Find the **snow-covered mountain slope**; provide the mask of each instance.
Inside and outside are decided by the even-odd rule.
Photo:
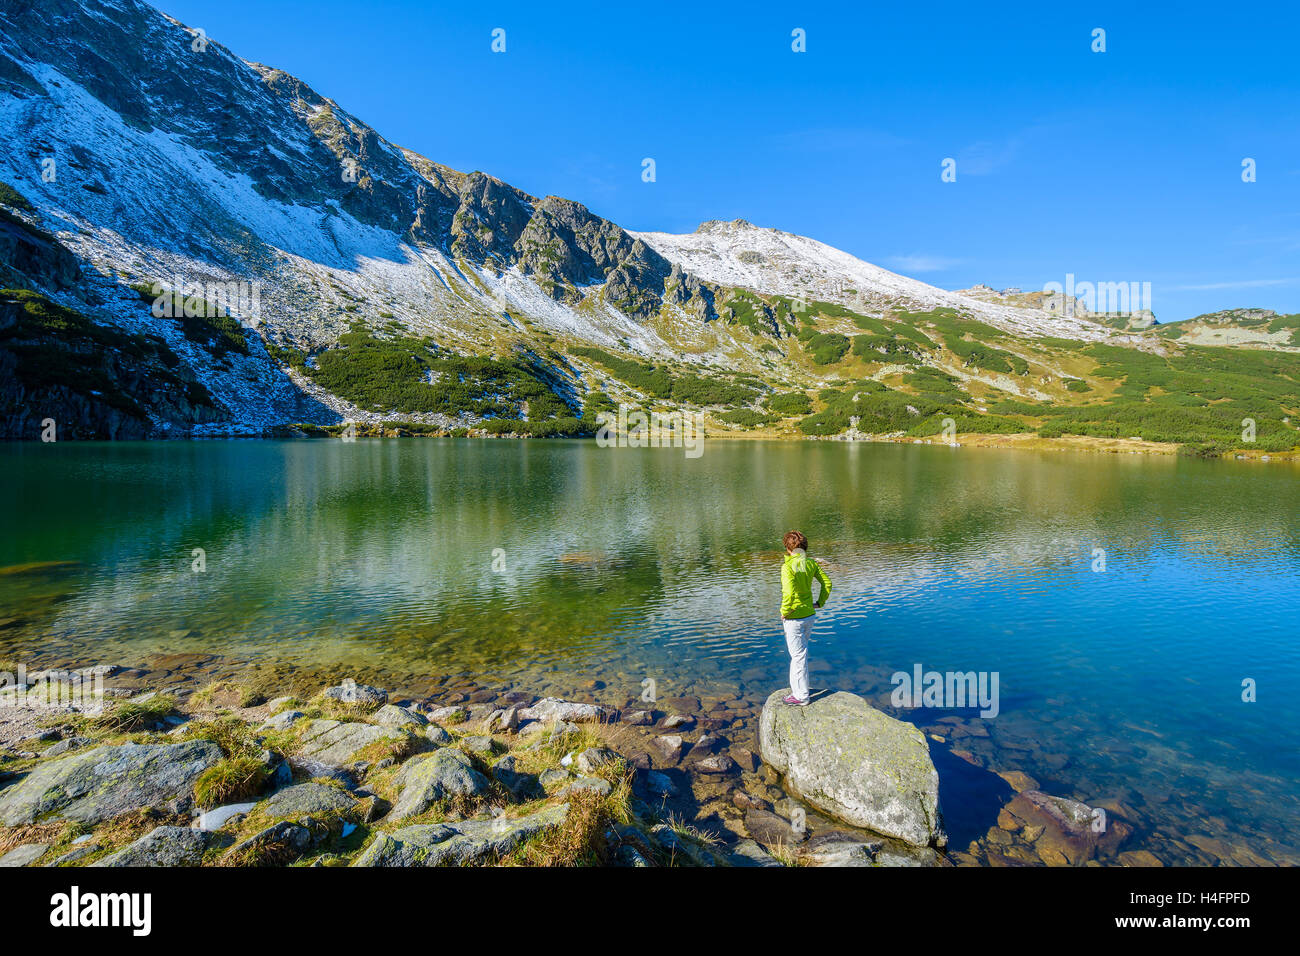
[[[336,103],[279,70],[244,61],[220,44],[136,0],[43,0],[41,4],[7,3],[0,8],[0,176],[34,206],[38,226],[53,233],[85,266],[86,281],[74,288],[42,289],[57,301],[129,331],[157,334],[192,367],[239,426],[258,427],[304,415],[301,390],[271,362],[263,343],[315,352],[357,323],[399,328],[460,351],[491,353],[527,319],[532,329],[650,355],[672,352],[646,318],[670,313],[683,328],[712,318],[711,293],[615,225],[567,199],[532,197],[482,173],[460,174],[386,140]],[[233,304],[230,312],[251,334],[251,352],[215,363],[197,351],[179,326],[151,315],[127,286],[160,283],[171,285],[245,283],[256,292]]]
[[[465,310],[467,299],[481,318],[530,303],[543,285],[549,302],[570,306],[609,297],[611,282],[633,287],[622,308],[597,308],[587,320],[596,339],[644,335],[626,315],[659,303],[670,267],[614,226],[563,199],[536,199],[480,173],[462,175],[393,145],[335,104],[281,71],[243,61],[212,40],[196,51],[194,33],[136,0],[54,0],[5,24],[0,75],[17,76],[0,110],[4,138],[0,172],[37,206],[83,258],[149,279],[239,275],[262,280],[269,322],[307,345],[330,339],[353,318],[332,288],[431,322]],[[600,239],[599,259],[573,234],[555,236],[573,224]],[[540,317],[575,324],[573,315],[543,305]],[[532,252],[553,240],[560,248],[557,262]],[[119,54],[125,62],[109,72],[100,70]]]
[[[157,434],[253,432],[288,422],[407,421],[448,428],[484,422],[537,424],[532,409],[570,429],[592,397],[708,407],[738,428],[769,421],[766,393],[867,378],[908,395],[927,393],[981,412],[1002,396],[1072,402],[1097,364],[1085,346],[1103,340],[1163,354],[1180,348],[1172,338],[1118,331],[1096,321],[951,292],[890,272],[812,239],[743,222],[707,222],[693,234],[631,233],[570,199],[532,196],[482,172],[458,172],[389,141],[341,105],[279,69],[251,62],[138,0],[0,0],[0,282],[39,293],[103,326],[148,339],[156,362],[136,384],[121,362],[106,371],[123,390],[119,405],[144,404]],[[242,290],[216,324],[154,312],[158,283],[171,287],[237,287]],[[5,392],[0,381],[0,412],[51,398],[38,390]],[[3,310],[35,336],[41,320],[14,295]],[[96,402],[91,386],[62,382],[61,408]],[[135,434],[134,425],[104,413],[114,434]],[[83,331],[79,359],[91,363],[93,333]],[[491,387],[508,379],[515,397],[503,404]],[[489,370],[466,395],[464,369]],[[153,402],[142,382],[169,391],[167,402]],[[31,409],[6,421],[40,420]]]
[[[1050,314],[1044,310],[1014,308],[981,301],[894,273],[818,241],[771,228],[758,227],[744,220],[727,221],[705,221],[694,233],[679,235],[655,232],[632,233],[684,270],[718,285],[743,287],[763,293],[833,302],[870,315],[892,309],[926,311],[936,308],[951,308],[968,313],[987,323],[1019,335],[1051,335],[1090,341],[1116,338],[1112,331],[1092,322]]]

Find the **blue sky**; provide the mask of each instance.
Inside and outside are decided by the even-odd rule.
[[[1156,315],[1165,322],[1236,305],[1300,312],[1300,74],[1293,65],[1300,6],[1283,4],[1173,4],[1137,11],[1132,3],[972,4],[448,3],[401,0],[160,0],[162,10],[250,58],[293,72],[392,140],[460,170],[480,169],[536,195],[565,195],[630,229],[685,232],[704,220],[740,218],[817,238],[869,261],[950,289],[978,283],[1036,289],[1051,281],[1151,282]],[[941,162],[956,158],[957,181],[941,182]],[[490,51],[493,28],[505,29],[506,53]],[[1106,30],[1106,53],[1091,52],[1093,29]],[[1257,182],[1242,183],[1242,160],[1257,162]],[[793,29],[806,30],[807,52],[791,51]],[[655,183],[640,178],[646,156],[656,161]]]

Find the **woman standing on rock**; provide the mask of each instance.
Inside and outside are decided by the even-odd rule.
[[[809,702],[810,691],[808,679],[807,647],[817,609],[823,607],[831,590],[831,582],[819,565],[805,554],[808,544],[806,536],[799,531],[791,530],[784,535],[786,553],[782,567],[782,591],[781,614],[787,648],[791,658],[790,673],[790,695],[783,699],[787,705],[804,706]],[[814,577],[822,585],[818,601],[813,601],[811,588]]]

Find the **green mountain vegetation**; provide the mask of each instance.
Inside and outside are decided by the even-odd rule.
[[[1182,345],[1160,325],[1121,345],[1047,337],[1024,339],[951,309],[865,315],[832,303],[807,303],[746,291],[732,294],[720,311],[720,321],[758,339],[776,342],[779,359],[753,371],[674,361],[653,361],[630,351],[600,348],[537,331],[527,322],[506,358],[455,354],[430,339],[410,337],[395,323],[378,332],[357,324],[334,345],[311,357],[294,348],[271,346],[273,356],[332,393],[370,411],[393,417],[435,413],[479,423],[490,434],[593,435],[596,412],[623,402],[664,410],[704,411],[725,431],[832,437],[848,432],[902,439],[970,435],[1078,436],[1178,444],[1188,454],[1216,456],[1238,450],[1286,452],[1300,444],[1300,355],[1277,349]],[[1286,330],[1291,316],[1259,321]]]
[[[590,434],[594,423],[580,419],[548,378],[542,363],[520,355],[507,359],[457,355],[441,348],[430,339],[405,336],[381,337],[359,324],[340,337],[337,344],[319,353],[312,362],[301,361],[307,375],[322,388],[369,411],[387,413],[439,414],[455,418],[488,419],[486,429],[492,432],[553,436]]]
[[[1046,337],[1024,339],[950,309],[863,315],[829,303],[810,303],[802,310],[788,298],[747,293],[732,299],[722,314],[759,336],[772,336],[764,316],[776,319],[777,341],[793,339],[798,347],[785,349],[795,370],[778,365],[764,378],[690,372],[592,347],[572,346],[568,351],[648,399],[684,407],[714,409],[714,420],[730,428],[822,437],[841,435],[856,425],[858,433],[903,438],[926,438],[944,433],[993,435],[1078,436],[1178,444],[1188,454],[1218,455],[1237,450],[1285,452],[1300,444],[1295,422],[1300,411],[1300,355],[1282,350],[1182,345],[1160,325],[1122,345]],[[1286,316],[1260,321],[1274,329],[1291,327]],[[850,335],[848,324],[863,331]]]

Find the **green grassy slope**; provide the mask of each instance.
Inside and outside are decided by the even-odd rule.
[[[285,349],[276,354],[325,388],[365,409],[393,416],[433,412],[486,421],[489,431],[544,435],[592,434],[595,410],[621,402],[659,410],[703,411],[722,433],[730,431],[829,437],[856,427],[859,433],[895,437],[979,434],[1133,438],[1180,445],[1187,453],[1213,455],[1240,449],[1280,452],[1300,446],[1300,354],[1281,348],[1186,345],[1163,325],[1112,344],[1045,337],[1024,339],[951,309],[866,315],[830,302],[807,303],[735,289],[727,295],[714,332],[729,361],[721,364],[649,359],[626,348],[596,347],[578,338],[541,331],[529,323],[497,344],[494,357],[458,355],[444,347],[391,330],[375,332],[358,327],[312,359]],[[1272,317],[1265,322],[1289,330],[1289,317]],[[572,390],[556,389],[557,378],[572,384]]]

